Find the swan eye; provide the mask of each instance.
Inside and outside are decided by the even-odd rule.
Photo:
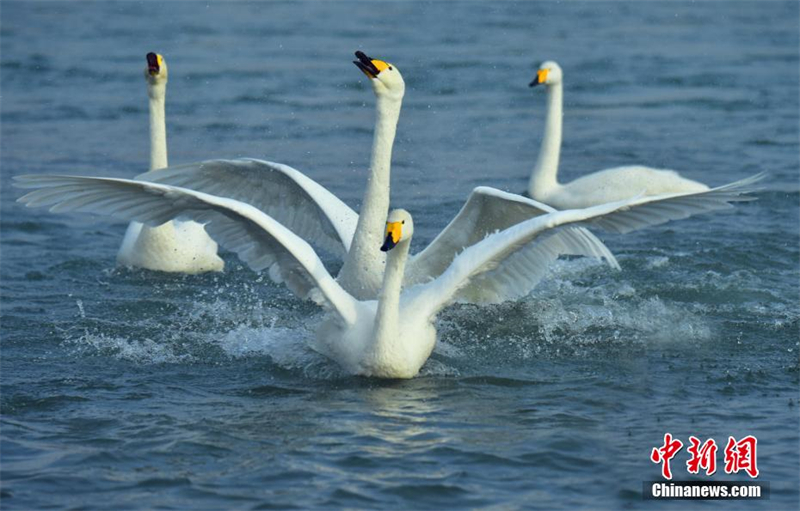
[[[401,220],[401,224],[404,225],[405,223],[404,219],[402,222]]]
[[[390,71],[393,70],[393,67],[390,65],[388,68]]]

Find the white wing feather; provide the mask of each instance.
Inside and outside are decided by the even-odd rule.
[[[137,175],[137,180],[166,184],[194,190],[221,197],[231,198],[251,205],[267,214],[307,241],[338,255],[348,252],[359,215],[337,197],[313,180],[295,169],[286,165],[248,158],[230,160],[212,160],[174,166]]]
[[[236,253],[240,259],[256,272],[277,265],[279,272],[272,268],[269,274],[278,281],[283,281],[298,297],[311,299],[327,309],[336,312],[346,322],[354,322],[356,302],[330,275],[312,248],[303,240],[271,217],[249,204],[177,187],[147,182],[122,179],[69,176],[28,176],[15,177],[15,185],[24,188],[38,188],[17,200],[31,207],[49,207],[52,212],[83,212],[105,215],[127,221],[137,221],[154,227],[176,218],[187,218],[204,224],[209,235],[222,246]]]
[[[731,208],[731,202],[752,201],[756,197],[743,195],[758,190],[753,185],[764,178],[767,174],[762,172],[739,181],[700,192],[665,194],[645,197],[630,205],[630,209],[607,217],[601,217],[589,222],[591,226],[618,233],[626,233],[646,227],[662,224],[669,221],[686,218],[697,214],[711,211]]]
[[[458,214],[428,246],[409,261],[406,272],[405,286],[410,286],[419,283],[423,283],[442,274],[461,250],[475,244],[494,232],[501,231],[519,223],[544,214],[555,212],[554,208],[529,198],[488,187],[476,187]],[[613,268],[619,269],[619,265],[613,255],[601,241],[585,228],[580,227],[554,233],[547,250],[536,249],[536,257],[546,257],[541,267],[545,268],[560,255],[579,255],[602,258]]]
[[[483,304],[501,303],[505,301],[518,299],[529,294],[535,287],[549,272],[552,264],[560,255],[580,253],[589,256],[600,258],[608,251],[607,247],[584,228],[571,226],[553,229],[540,235],[535,242],[526,244],[510,255],[490,271],[476,275],[461,287],[453,297],[452,302]]]

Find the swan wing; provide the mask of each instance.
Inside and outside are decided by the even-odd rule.
[[[270,216],[307,241],[337,255],[344,255],[349,249],[358,219],[358,214],[337,197],[315,181],[290,166],[256,159],[245,158],[228,160],[220,159],[180,165],[141,174],[135,179],[186,188],[217,196],[230,198],[252,205]]]
[[[561,249],[559,241],[554,241],[553,235],[566,229],[574,229],[576,224],[626,211],[637,198],[583,209],[560,211],[538,216],[491,235],[460,253],[445,272],[433,281],[408,289],[404,298],[406,306],[415,313],[432,316],[448,304],[455,302],[486,304],[512,300],[528,294],[546,272],[551,257],[542,257]]]
[[[488,187],[476,187],[460,211],[444,229],[425,249],[410,260],[406,274],[406,286],[425,282],[442,274],[460,251],[479,242],[489,235],[535,217],[555,212],[554,208],[529,198]],[[580,255],[603,258],[613,267],[619,269],[616,259],[603,243],[585,228],[575,227],[554,233],[546,251],[538,250],[530,257],[546,257],[548,261],[543,261],[544,268],[560,255]]]
[[[613,215],[599,217],[589,222],[591,226],[618,233],[626,233],[646,227],[661,224],[673,220],[686,218],[697,214],[711,211],[732,208],[731,202],[751,201],[757,198],[745,194],[756,191],[755,183],[763,179],[766,174],[762,172],[742,180],[714,188],[698,192],[663,194],[640,198],[625,211],[620,211]]]
[[[222,198],[188,189],[155,183],[123,179],[67,176],[28,175],[15,178],[15,186],[35,189],[17,200],[31,207],[49,207],[51,212],[86,212],[157,226],[175,218],[188,219],[205,224],[205,228],[209,235],[222,246],[233,252],[255,272],[268,268],[271,277],[277,282],[284,282],[298,297],[311,299],[327,309],[336,312],[347,323],[354,321],[356,302],[330,275],[309,244],[271,217],[253,206],[230,198]]]

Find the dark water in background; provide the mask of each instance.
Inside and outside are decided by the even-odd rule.
[[[231,3],[18,3],[2,2],[2,469],[2,509],[434,509],[445,508],[540,509],[798,509],[798,4],[794,2],[602,3]],[[766,170],[771,173],[758,202],[625,236],[603,236],[624,270],[614,273],[591,261],[565,261],[525,300],[493,307],[452,307],[439,317],[440,345],[420,376],[410,381],[386,382],[346,377],[304,345],[319,311],[228,257],[228,271],[220,275],[180,276],[113,268],[124,225],[23,209],[12,201],[21,193],[9,186],[11,175],[39,172],[131,176],[146,169],[148,154],[146,94],[142,73],[146,51],[163,52],[171,67],[167,112],[171,163],[240,156],[264,157],[300,168],[354,206],[360,201],[371,140],[374,96],[350,60],[356,48],[398,65],[408,85],[394,157],[392,203],[415,214],[417,248],[431,240],[479,183],[521,193],[538,149],[544,114],[544,93],[526,87],[539,61],[555,58],[565,70],[565,137],[561,169],[565,181],[589,171],[632,162],[674,168],[714,186]],[[642,501],[642,481],[660,477],[648,454],[667,431],[681,439],[757,435],[761,480],[771,482],[771,501],[681,502]],[[672,462],[677,479],[687,479],[685,449]],[[711,480],[748,479],[721,472]]]

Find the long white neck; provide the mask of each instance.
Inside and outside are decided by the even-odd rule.
[[[348,255],[339,274],[340,282],[346,283],[354,297],[361,299],[369,298],[370,289],[358,289],[358,283],[363,281],[364,271],[371,272],[380,271],[380,268],[371,268],[369,261],[374,260],[382,263],[383,259],[381,252],[375,253],[381,244],[390,202],[390,175],[392,150],[402,101],[401,99],[378,96],[377,113],[369,174],[356,228]]]
[[[405,268],[410,246],[410,240],[404,240],[388,253],[381,291],[378,297],[378,303],[375,321],[375,329],[374,338],[378,349],[384,348],[383,344],[396,340],[399,329],[399,305]]]
[[[529,184],[529,193],[533,198],[540,197],[548,191],[558,186],[557,175],[562,137],[562,117],[563,91],[561,83],[547,85],[547,108],[545,130],[537,160],[532,173]]]
[[[168,167],[165,116],[165,103],[166,87],[164,84],[158,85],[152,85],[148,84],[150,135],[151,150],[150,155],[150,170],[154,170]]]

